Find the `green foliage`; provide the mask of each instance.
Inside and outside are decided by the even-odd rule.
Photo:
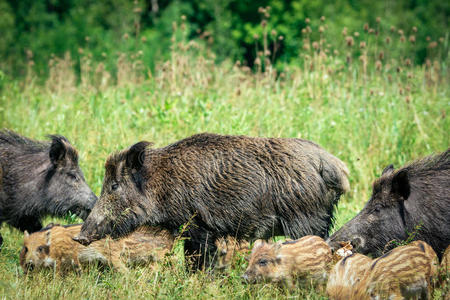
[[[80,74],[80,60],[83,53],[89,52],[92,60],[103,63],[106,69],[115,75],[117,62],[122,53],[135,54],[142,50],[143,67],[154,70],[156,61],[169,58],[167,50],[171,43],[174,22],[180,24],[180,16],[185,16],[186,37],[204,40],[215,54],[218,62],[226,59],[239,60],[253,66],[259,51],[264,49],[266,43],[271,53],[271,59],[278,62],[278,66],[303,59],[299,55],[306,41],[301,32],[308,26],[312,29],[310,41],[319,41],[323,35],[332,50],[341,47],[340,37],[343,28],[347,27],[350,37],[355,32],[362,33],[366,22],[374,31],[373,43],[380,43],[375,33],[388,32],[391,26],[395,27],[393,38],[401,28],[407,42],[394,44],[399,54],[395,56],[398,60],[407,54],[415,63],[423,63],[427,57],[438,55],[446,59],[449,50],[436,53],[430,45],[441,38],[443,43],[448,43],[448,17],[450,13],[449,4],[445,1],[360,1],[340,0],[336,1],[280,0],[248,1],[236,0],[217,1],[211,0],[128,1],[122,0],[94,1],[84,0],[28,0],[24,1],[0,0],[0,29],[2,36],[0,43],[0,69],[15,75],[24,75],[30,64],[38,74],[45,75],[48,70],[47,64],[52,56],[63,57],[67,51],[75,61],[74,66]],[[418,41],[413,44],[407,41],[413,36]],[[261,26],[261,19],[266,19],[267,26]],[[326,17],[325,24],[318,19],[322,16]],[[326,30],[319,34],[320,25]],[[260,8],[271,7],[264,12]],[[382,22],[375,21],[379,15]],[[418,28],[417,32],[412,31],[414,26]],[[311,23],[305,22],[308,17]],[[356,58],[358,53],[352,53]],[[262,39],[266,34],[267,40]]]

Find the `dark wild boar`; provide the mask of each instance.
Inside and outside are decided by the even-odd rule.
[[[332,248],[338,248],[338,241],[350,241],[357,252],[381,256],[387,242],[406,240],[409,233],[416,231],[415,239],[424,241],[431,245],[439,257],[450,242],[450,149],[438,155],[432,156],[419,160],[397,170],[391,165],[384,170],[380,178],[373,183],[373,194],[361,212],[330,237],[328,241]]]
[[[83,174],[78,164],[78,155],[76,150],[64,136],[50,135],[51,142],[35,141],[21,136],[9,130],[1,130],[0,135],[0,223],[5,222],[23,231],[34,232],[42,228],[40,221],[41,217],[48,214],[62,216],[70,211],[85,219],[93,207],[97,199],[85,181]]]
[[[249,240],[280,235],[296,238],[310,234],[326,237],[332,223],[334,208],[340,197],[348,188],[347,169],[344,163],[312,142],[293,138],[255,138],[243,136],[224,136],[206,133],[195,135],[160,149],[152,149],[147,142],[140,142],[125,150],[108,157],[105,166],[105,176],[100,199],[87,219],[77,240],[86,244],[110,234],[120,236],[143,224],[158,225],[173,230],[190,221],[185,248],[187,255],[200,254],[194,260],[194,267],[199,267],[209,263],[216,250],[214,244],[217,238],[229,235],[241,240]]]

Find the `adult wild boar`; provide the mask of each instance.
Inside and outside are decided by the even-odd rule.
[[[286,138],[256,138],[241,136],[226,136],[204,133],[195,135],[165,147],[157,149],[150,148],[148,142],[140,142],[125,150],[108,157],[105,166],[105,176],[100,198],[82,228],[77,240],[86,244],[110,234],[120,236],[143,224],[160,225],[169,229],[177,229],[183,224],[190,222],[185,249],[188,254],[201,253],[196,262],[197,266],[209,261],[208,255],[215,252],[215,239],[229,235],[241,239],[269,238],[274,235],[285,235],[295,239],[310,234],[326,237],[332,223],[334,207],[342,193],[348,189],[347,169],[344,163],[312,142],[300,139]]]
[[[83,174],[78,165],[78,155],[76,150],[64,136],[50,135],[51,142],[35,141],[21,136],[9,130],[1,130],[0,135],[0,223],[5,222],[23,231],[34,232],[42,228],[40,218],[44,215],[48,214],[61,216],[70,211],[85,219],[94,205],[97,199],[85,181]]]
[[[407,239],[409,234],[415,232],[415,240],[422,240],[431,245],[439,257],[450,242],[450,148],[439,155],[430,156],[412,163],[397,170],[391,165],[385,168],[380,178],[373,183],[373,191],[371,197],[361,212],[329,238],[328,242],[334,248],[338,248],[338,241],[350,241],[357,252],[377,256],[381,255],[387,243],[393,240],[401,241]]]

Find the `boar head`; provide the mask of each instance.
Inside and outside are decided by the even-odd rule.
[[[105,164],[105,175],[100,197],[90,214],[83,225],[80,234],[73,239],[85,245],[103,238],[107,235],[114,237],[120,237],[134,230],[139,226],[144,224],[149,214],[153,210],[152,202],[148,200],[149,196],[145,190],[146,176],[146,168],[144,164],[145,158],[145,148],[150,144],[144,141],[136,144],[124,151],[111,155],[107,160]]]
[[[97,200],[97,198],[86,183],[83,173],[78,164],[78,154],[76,150],[65,137],[61,136],[51,135],[52,142],[49,151],[50,167],[45,175],[44,197],[48,202],[48,210],[59,215],[63,215],[70,211],[83,219],[87,217]]]
[[[385,168],[380,178],[373,183],[373,191],[371,197],[361,212],[330,237],[327,241],[334,251],[339,247],[339,241],[350,241],[356,252],[378,256],[382,254],[386,244],[394,240],[403,240],[407,238],[407,230],[405,216],[408,212],[407,210],[410,194],[410,187],[407,169],[402,169],[395,171],[392,165]]]

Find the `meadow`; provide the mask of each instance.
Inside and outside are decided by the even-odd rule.
[[[48,78],[29,69],[26,78],[14,79],[0,72],[0,128],[9,128],[34,139],[45,139],[47,134],[57,133],[66,136],[79,150],[81,167],[88,183],[96,194],[100,193],[106,157],[111,153],[125,148],[140,140],[152,141],[157,148],[199,132],[270,137],[297,137],[315,141],[349,166],[351,191],[342,197],[336,212],[335,230],[355,215],[370,197],[372,182],[389,163],[397,167],[418,158],[446,150],[449,146],[449,110],[450,106],[448,62],[441,54],[448,53],[448,40],[437,41],[424,64],[418,65],[404,53],[389,56],[396,48],[394,43],[401,43],[401,34],[395,33],[396,38],[382,48],[371,36],[343,35],[341,48],[331,50],[320,37],[314,41],[306,36],[299,63],[285,66],[281,72],[271,64],[270,53],[262,48],[253,69],[236,62],[227,61],[216,63],[212,52],[200,43],[183,39],[172,42],[169,60],[155,63],[156,69],[149,71],[140,59],[142,52],[122,53],[117,61],[117,73],[110,74],[100,62],[92,60],[87,51],[77,63],[68,56],[50,60]],[[245,285],[240,278],[247,264],[242,260],[224,274],[189,273],[184,269],[181,243],[174,250],[173,256],[151,268],[138,267],[123,275],[110,270],[102,272],[93,268],[87,272],[61,277],[49,271],[25,276],[19,266],[18,257],[22,244],[22,233],[4,224],[0,229],[4,239],[3,249],[0,253],[0,298],[11,299],[139,299],[143,298],[174,299],[275,299],[284,298],[307,299],[326,299],[325,293],[309,288],[299,288],[291,293],[269,284]],[[45,217],[44,222],[77,223],[79,219],[69,216],[65,218]],[[76,73],[72,66],[79,62],[80,72]],[[445,292],[438,290],[434,296],[437,300]]]

